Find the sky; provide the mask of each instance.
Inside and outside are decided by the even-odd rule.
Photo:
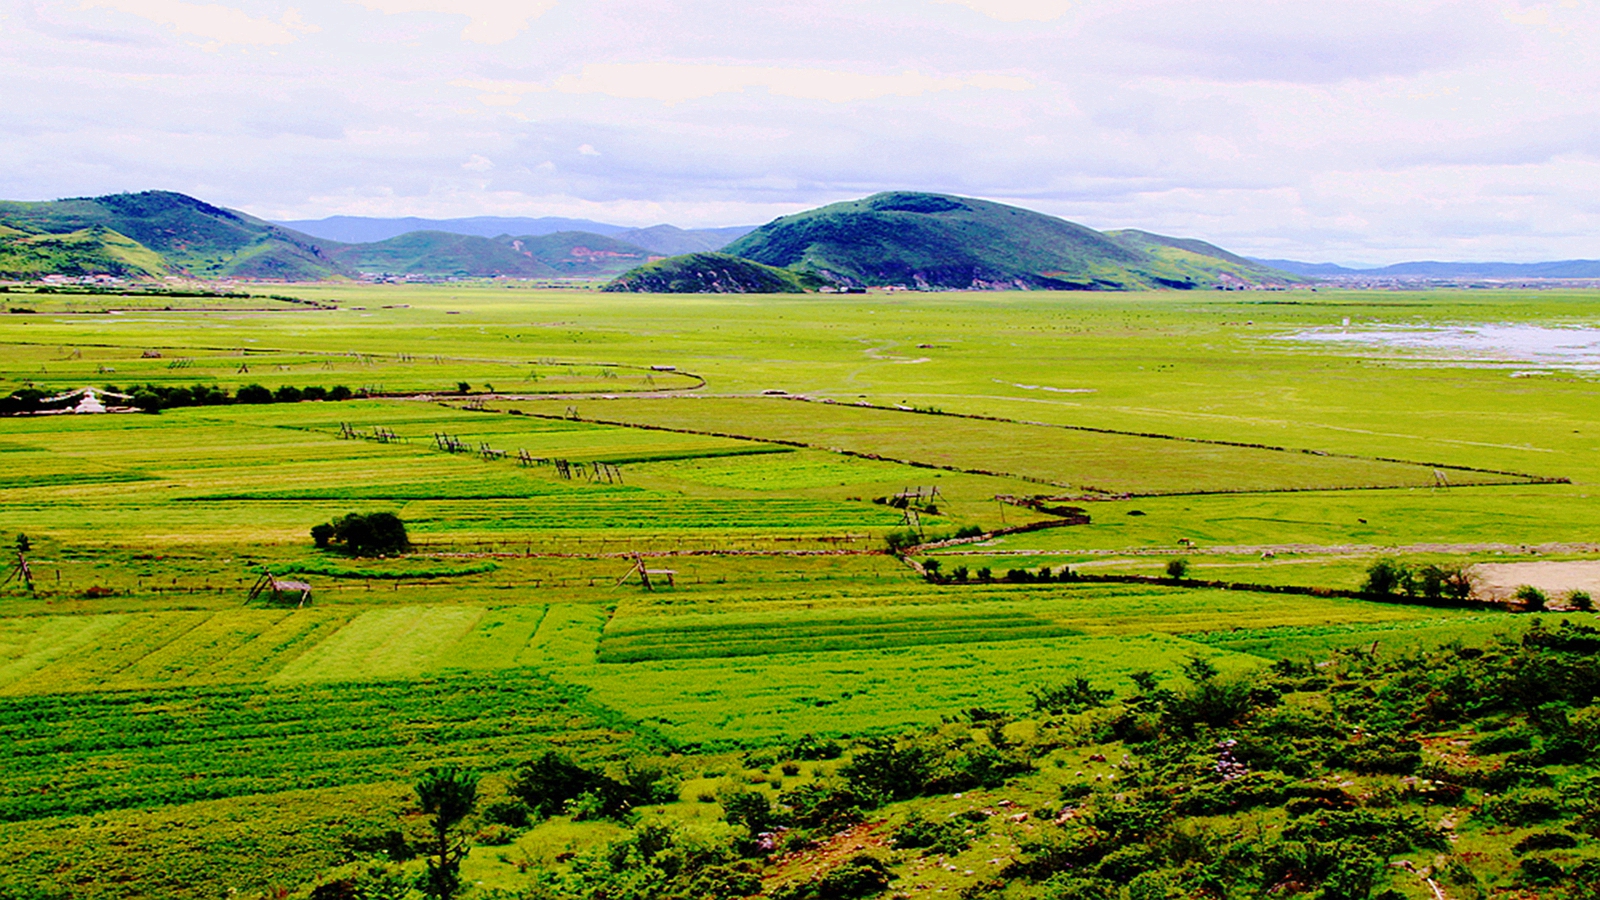
[[[1600,257],[1600,1],[1370,0],[856,0],[700,2],[696,0],[0,0],[0,197],[25,201],[150,189],[176,190],[273,220],[331,216],[574,216],[625,225],[734,226],[886,189],[930,190],[1014,203],[1100,228],[1132,227],[1206,240],[1252,256],[1375,265],[1414,259],[1530,261]]]

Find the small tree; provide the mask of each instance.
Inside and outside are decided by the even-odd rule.
[[[1394,559],[1385,557],[1374,561],[1367,570],[1367,577],[1361,588],[1364,593],[1387,596],[1402,592],[1410,593],[1413,586],[1412,573],[1405,565]]]
[[[251,384],[239,388],[235,395],[237,402],[247,404],[261,404],[273,402],[273,394],[269,389],[259,384]]]
[[[1589,592],[1579,589],[1575,589],[1568,592],[1565,598],[1567,605],[1572,609],[1585,612],[1593,610],[1593,602]]]
[[[154,392],[142,389],[133,393],[131,404],[145,413],[154,414],[159,413],[163,406],[162,398]]]
[[[743,789],[724,792],[718,798],[724,810],[724,820],[731,824],[744,827],[751,839],[776,827],[778,819],[770,798],[765,794]]]
[[[1190,566],[1187,560],[1182,558],[1176,558],[1171,560],[1167,563],[1165,571],[1168,578],[1179,580],[1186,578],[1188,574]]]
[[[1548,597],[1545,592],[1532,585],[1522,585],[1515,591],[1514,598],[1526,612],[1538,612],[1543,611],[1547,608]]]
[[[453,766],[429,768],[414,787],[424,813],[430,816],[434,840],[427,863],[427,871],[420,886],[426,895],[441,900],[451,900],[460,886],[459,865],[467,850],[467,844],[451,833],[475,808],[477,797],[477,776]]]
[[[315,526],[311,530],[311,535],[317,547],[327,549],[335,546],[354,556],[383,556],[400,554],[411,548],[403,521],[391,513],[379,512],[366,514],[350,513],[332,522]]]

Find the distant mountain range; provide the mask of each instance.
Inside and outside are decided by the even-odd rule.
[[[274,223],[177,193],[149,191],[44,202],[0,202],[0,279],[28,279],[51,275],[181,276],[302,281],[373,274],[461,277],[600,278],[619,276],[667,257],[673,260],[617,282],[616,290],[743,290],[835,286],[897,285],[925,289],[1181,289],[1283,284],[1319,278],[1600,278],[1600,261],[1582,260],[1527,264],[1414,262],[1370,269],[1292,261],[1243,258],[1203,241],[1128,230],[1101,232],[1055,217],[990,201],[919,192],[889,192],[782,217],[758,228],[681,229],[666,225],[636,230],[587,220],[558,218],[382,219],[339,217],[309,222]]]
[[[1309,277],[1365,277],[1476,279],[1600,279],[1600,260],[1573,260],[1533,263],[1472,262],[1447,262],[1427,261],[1407,262],[1373,268],[1355,268],[1326,263],[1313,263],[1275,259],[1252,259],[1257,263],[1297,275]]]
[[[435,232],[491,238],[506,236],[544,236],[561,232],[578,232],[601,235],[657,253],[672,255],[684,253],[718,250],[733,240],[753,230],[757,226],[738,226],[704,229],[682,229],[666,224],[643,228],[632,228],[588,220],[554,217],[525,218],[509,217],[476,217],[451,219],[385,218],[335,216],[317,220],[280,221],[275,224],[328,241],[343,243],[374,243],[415,232]]]
[[[664,225],[642,230],[569,219],[497,219],[445,220],[440,223],[459,230],[395,230],[431,220],[345,220],[345,234],[390,234],[382,239],[348,242],[313,234],[171,192],[152,191],[45,202],[0,202],[0,278],[101,275],[151,279],[174,275],[205,278],[277,279],[299,281],[373,274],[475,277],[503,276],[533,278],[606,278],[666,255],[716,249],[749,228],[686,230]],[[553,230],[576,224],[611,231]],[[491,237],[461,232],[469,226],[496,233]]]

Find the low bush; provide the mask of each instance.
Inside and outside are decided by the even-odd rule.
[[[383,556],[400,554],[411,548],[403,521],[392,513],[378,512],[366,514],[350,513],[330,523],[314,526],[311,530],[311,537],[319,549],[340,549],[354,556]]]

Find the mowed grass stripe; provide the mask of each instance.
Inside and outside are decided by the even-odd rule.
[[[137,665],[140,661],[205,623],[212,614],[201,612],[166,612],[128,615],[113,628],[100,629],[94,638],[72,652],[21,676],[5,687],[4,693],[27,693],[95,690],[140,683],[137,677],[123,678],[123,674]]]
[[[443,648],[448,648],[468,633],[484,614],[483,609],[474,607],[400,607],[363,612],[330,638],[286,666],[270,680],[281,682],[358,680],[413,676],[429,670]]]
[[[601,641],[599,655],[600,662],[617,663],[643,660],[751,656],[796,652],[819,652],[935,644],[989,642],[1075,635],[1083,632],[1028,613],[1005,610],[948,609],[915,615],[883,616],[854,616],[827,621],[771,622],[759,625],[690,623],[672,629],[670,621],[646,630],[609,631]]]
[[[127,615],[112,614],[103,616],[81,617],[60,616],[0,619],[0,693],[9,693],[12,685],[98,641],[104,636],[121,628],[131,618]]]
[[[552,605],[534,637],[517,657],[518,664],[525,666],[558,667],[593,664],[596,660],[598,644],[607,618],[606,611],[598,606],[575,604]]]
[[[136,692],[55,695],[0,699],[0,822],[402,778],[430,762],[448,760],[483,769],[506,768],[551,744],[568,745],[583,756],[617,740],[608,715],[587,705],[574,691],[556,686],[533,672],[514,675],[468,676],[359,684],[185,688]]]
[[[435,668],[443,670],[481,670],[517,667],[534,639],[549,611],[545,605],[491,608],[478,620],[474,628],[438,655],[433,662]]]
[[[752,636],[749,640],[663,642],[602,642],[598,660],[607,663],[627,663],[653,660],[758,657],[784,653],[809,652],[813,653],[946,644],[988,643],[1081,635],[1080,631],[1040,620],[1008,626],[976,628],[953,627],[894,632],[856,632],[833,635],[795,637],[786,635],[766,638]]]

